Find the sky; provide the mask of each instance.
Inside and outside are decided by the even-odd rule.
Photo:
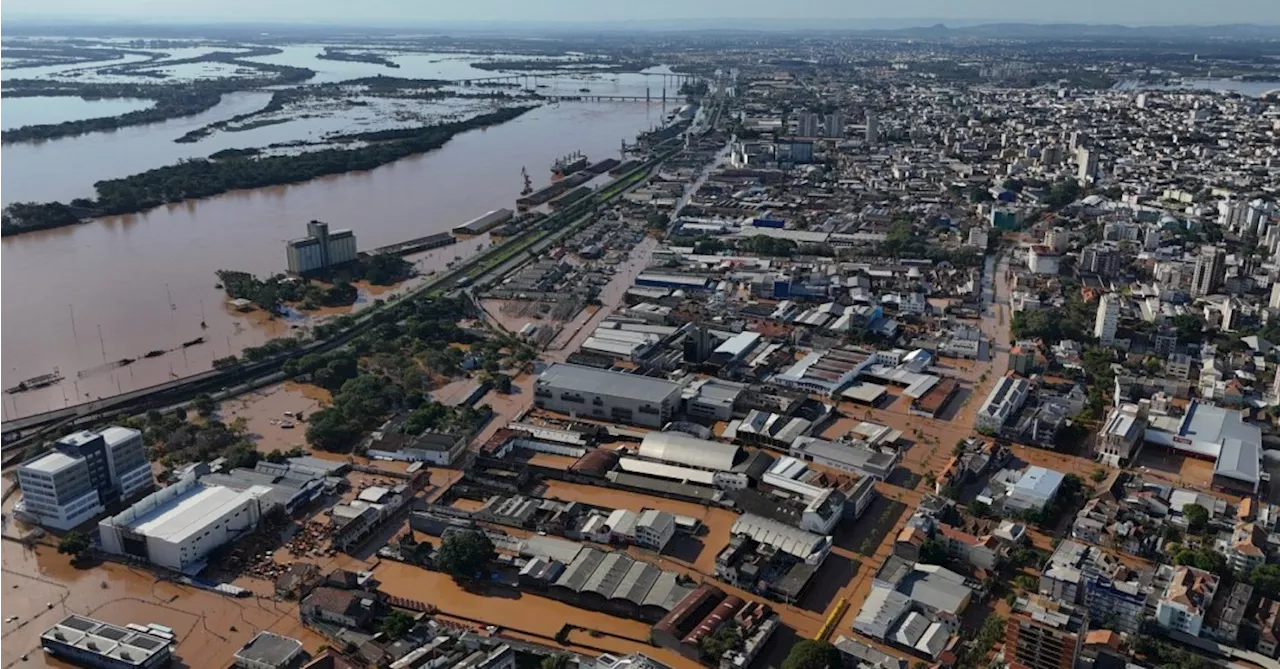
[[[601,0],[3,0],[3,18],[101,18],[159,21],[299,21],[308,23],[415,24],[458,22],[604,22],[736,19],[844,20],[919,19],[930,23],[940,21],[1117,23],[1134,25],[1209,24],[1238,23],[1280,24],[1280,0],[791,0],[646,0],[639,2]]]

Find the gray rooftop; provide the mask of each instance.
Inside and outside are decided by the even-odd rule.
[[[658,404],[680,390],[682,385],[668,380],[610,371],[566,363],[553,363],[540,374],[537,385],[553,387],[557,390],[626,398]]]
[[[297,640],[267,632],[261,632],[233,655],[238,662],[243,660],[262,663],[277,667],[285,665],[303,649],[302,643]]]

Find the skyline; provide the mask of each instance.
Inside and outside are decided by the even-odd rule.
[[[998,0],[867,0],[853,4],[832,0],[814,0],[780,10],[772,0],[706,0],[696,3],[656,0],[640,5],[619,6],[583,0],[531,3],[514,0],[474,0],[468,3],[430,1],[414,3],[403,0],[365,0],[354,13],[350,4],[334,0],[276,0],[268,4],[246,0],[226,0],[213,6],[193,0],[122,0],[111,4],[109,13],[95,0],[11,0],[5,4],[5,21],[197,22],[236,23],[295,21],[302,16],[311,24],[386,25],[506,25],[521,23],[570,25],[691,23],[712,24],[720,20],[727,24],[779,21],[795,25],[870,24],[848,28],[903,28],[944,23],[962,25],[1001,23],[1069,23],[1073,24],[1145,26],[1249,24],[1280,25],[1280,2],[1269,0],[1222,0],[1211,5],[1190,0],[1161,1],[1157,15],[1148,0],[1079,0],[1073,3],[1024,2],[1012,5]]]

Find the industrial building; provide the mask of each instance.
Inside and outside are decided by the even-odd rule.
[[[1262,439],[1261,428],[1245,421],[1242,412],[1193,401],[1182,416],[1152,416],[1144,434],[1147,443],[1196,457],[1215,461],[1213,487],[1236,494],[1255,495],[1262,478]]]
[[[49,654],[75,665],[104,669],[149,669],[168,665],[173,657],[172,638],[166,638],[150,628],[135,624],[122,627],[79,615],[70,615],[41,634],[41,647]]]
[[[102,549],[109,553],[142,559],[161,567],[191,574],[197,573],[204,567],[207,555],[217,548],[257,529],[262,513],[261,499],[272,492],[267,486],[252,486],[243,491],[217,485],[208,485],[196,478],[189,477],[148,496],[118,515],[104,519],[98,524]]]
[[[539,376],[535,383],[535,403],[540,408],[569,415],[617,421],[656,428],[664,426],[680,408],[682,385],[668,380],[597,369],[574,364],[556,363],[547,367]]]
[[[53,450],[21,464],[18,469],[18,478],[23,497],[15,507],[15,515],[52,529],[69,530],[83,524],[104,511],[107,505],[130,499],[153,488],[152,474],[140,430],[113,426],[98,432],[83,431],[68,435],[56,442]]]
[[[304,274],[336,266],[356,260],[357,256],[357,243],[353,232],[349,229],[330,230],[328,224],[320,221],[312,221],[307,224],[308,236],[286,241],[287,260],[289,273]]]
[[[510,210],[505,208],[490,211],[468,222],[453,228],[453,234],[479,235],[511,220],[515,214]]]

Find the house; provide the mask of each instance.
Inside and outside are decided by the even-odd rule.
[[[1252,522],[1242,522],[1236,524],[1229,538],[1219,542],[1219,552],[1227,556],[1229,565],[1233,570],[1247,572],[1266,561],[1266,550],[1267,536],[1265,531]]]
[[[359,629],[365,627],[373,618],[378,608],[378,598],[376,594],[353,590],[343,590],[327,587],[319,587],[303,600],[299,611],[303,617]]]

